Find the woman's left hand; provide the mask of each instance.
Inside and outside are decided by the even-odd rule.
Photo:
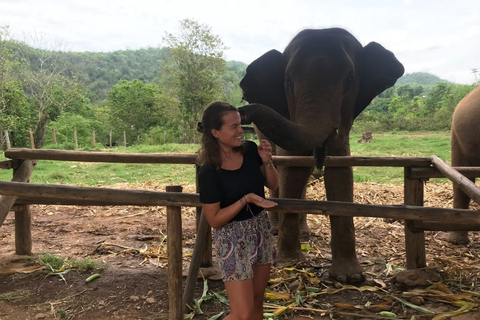
[[[272,159],[272,147],[270,143],[267,140],[263,139],[261,141],[260,139],[260,144],[258,147],[258,152],[259,154],[262,159],[263,163],[269,163]]]
[[[278,203],[264,198],[259,196],[254,193],[250,193],[246,195],[245,196],[245,201],[247,201],[247,203],[252,203],[260,207],[265,209],[272,208],[278,205]]]

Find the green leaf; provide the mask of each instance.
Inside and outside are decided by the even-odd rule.
[[[386,311],[383,311],[379,312],[379,315],[384,316],[390,318],[395,318],[397,317],[395,313],[390,312]]]
[[[220,312],[220,313],[209,318],[208,320],[216,320],[221,318],[224,314],[224,312]]]
[[[226,297],[219,293],[214,293],[214,296],[222,303],[229,306],[230,305],[228,299]]]
[[[196,315],[197,314],[203,314],[203,311],[201,309],[201,304],[202,300],[200,299],[195,299],[194,301],[195,307],[194,307]]]
[[[428,314],[435,314],[434,312],[425,308],[420,307],[414,304],[400,298],[396,297],[392,295],[391,297],[405,305],[417,311]]]
[[[204,287],[203,289],[202,298],[207,295],[208,287],[208,283],[206,278],[204,281]]]
[[[68,269],[67,270],[61,271],[57,271],[48,273],[48,275],[64,275],[70,272],[72,270]]]
[[[301,250],[304,251],[312,251],[315,249],[309,246],[304,244],[303,244],[301,246]]]
[[[297,290],[296,293],[296,302],[297,306],[302,306],[303,303],[301,295],[301,291],[299,290]]]

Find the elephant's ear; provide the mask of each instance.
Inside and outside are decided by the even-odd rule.
[[[278,50],[270,50],[254,61],[247,67],[245,76],[240,83],[243,93],[243,99],[251,103],[257,103],[265,105],[273,109],[283,116],[288,119],[289,117],[284,88],[284,71],[282,55]]]
[[[354,118],[356,118],[368,105],[376,96],[395,84],[398,78],[402,76],[404,72],[404,67],[396,58],[393,53],[387,50],[382,46],[376,42],[372,42],[363,48],[361,67],[362,71],[362,79],[355,109]]]

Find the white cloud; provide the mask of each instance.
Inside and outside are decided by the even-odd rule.
[[[67,42],[70,49],[76,51],[107,51],[162,46],[162,39],[166,32],[176,32],[179,20],[192,18],[211,27],[230,49],[226,51],[226,59],[249,63],[268,50],[275,49],[282,51],[295,34],[305,28],[343,27],[356,36],[363,45],[375,40],[392,51],[404,65],[408,73],[420,71],[430,72],[445,79],[462,83],[472,83],[474,79],[471,68],[480,68],[479,54],[480,44],[480,7],[477,0],[458,0],[454,2],[445,0],[391,0],[387,1],[375,0],[354,1],[342,0],[300,0],[293,2],[289,0],[247,0],[235,2],[222,0],[205,0],[201,1],[185,0],[140,0],[134,1],[116,0],[0,0],[0,25],[9,25],[14,37],[22,41],[24,33],[40,33],[52,41],[61,39]]]

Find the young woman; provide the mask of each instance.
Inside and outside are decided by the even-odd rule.
[[[216,101],[208,105],[204,111],[202,121],[198,126],[198,131],[202,132],[202,144],[199,154],[198,162],[200,166],[199,175],[200,199],[205,217],[214,230],[214,241],[218,266],[221,271],[231,308],[231,313],[224,319],[259,319],[263,319],[263,299],[275,253],[275,246],[270,223],[265,209],[275,207],[277,203],[265,199],[264,186],[273,189],[278,189],[278,173],[272,162],[272,147],[268,141],[262,140],[258,147],[253,141],[241,141],[242,132],[240,115],[235,107],[225,102]]]

